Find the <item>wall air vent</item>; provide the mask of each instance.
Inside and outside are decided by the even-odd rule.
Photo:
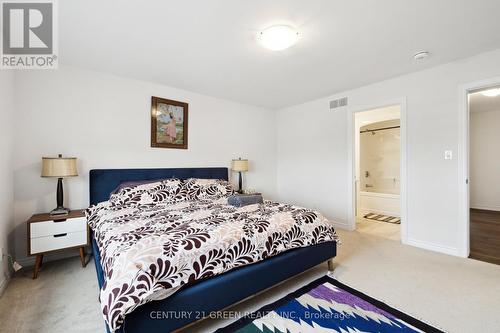
[[[348,102],[348,98],[346,97],[344,97],[342,98],[330,101],[330,109],[333,109],[341,107],[347,106]]]

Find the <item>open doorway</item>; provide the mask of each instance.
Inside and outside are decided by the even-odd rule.
[[[401,198],[401,109],[400,105],[389,106],[355,113],[354,118],[354,141],[355,145],[354,154],[355,160],[354,164],[355,172],[355,215],[356,229],[359,231],[394,240],[401,240]]]
[[[469,225],[470,241],[470,252],[469,257],[475,259],[500,265],[500,186],[500,158],[498,154],[500,139],[500,86],[490,86],[490,87],[469,91],[468,95],[469,125],[469,193],[470,221]]]

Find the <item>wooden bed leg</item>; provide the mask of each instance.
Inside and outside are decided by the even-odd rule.
[[[327,262],[328,266],[328,270],[329,272],[333,272],[335,268],[335,264],[334,263],[333,258],[329,259]]]

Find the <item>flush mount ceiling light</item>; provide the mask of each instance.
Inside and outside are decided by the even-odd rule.
[[[276,25],[268,28],[262,31],[257,35],[257,39],[262,46],[266,48],[274,51],[278,51],[286,49],[294,45],[298,40],[299,33],[291,27],[286,25]]]
[[[428,56],[429,58],[430,53],[427,51],[423,51],[419,52],[418,51],[415,55],[414,53],[414,59],[417,60],[422,60],[427,58]]]
[[[479,92],[484,96],[489,97],[495,97],[500,95],[500,88],[493,88],[495,89],[490,89],[483,91]]]

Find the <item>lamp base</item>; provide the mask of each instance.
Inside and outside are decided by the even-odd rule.
[[[66,215],[69,213],[69,209],[65,208],[63,205],[63,197],[64,199],[63,190],[63,184],[62,182],[63,178],[58,178],[57,189],[57,193],[56,197],[57,201],[57,207],[53,210],[50,213],[51,216],[57,216]]]
[[[64,207],[58,207],[56,208],[50,212],[51,217],[52,216],[59,215],[66,215],[68,214],[70,210]]]
[[[243,194],[242,183],[242,173],[240,170],[239,175],[239,188],[237,192],[240,194]]]

